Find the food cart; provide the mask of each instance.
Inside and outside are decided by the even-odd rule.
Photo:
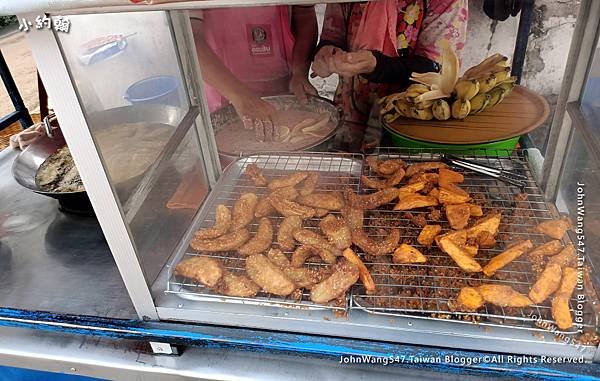
[[[365,194],[364,177],[376,178],[365,154],[329,152],[326,143],[308,152],[265,152],[239,156],[223,170],[215,136],[216,119],[209,113],[190,22],[189,10],[275,4],[270,1],[198,1],[132,5],[124,1],[56,1],[51,4],[31,0],[3,2],[0,12],[32,20],[43,11],[50,17],[69,17],[71,32],[31,31],[27,36],[41,76],[54,106],[61,132],[71,150],[96,218],[84,215],[90,210],[58,210],[53,199],[23,190],[10,173],[17,152],[0,152],[0,211],[8,220],[0,231],[1,284],[0,311],[2,365],[94,377],[121,379],[238,378],[381,377],[481,378],[485,377],[592,378],[600,375],[600,352],[596,338],[599,313],[596,292],[600,278],[593,265],[600,260],[595,249],[598,240],[597,151],[596,121],[586,110],[586,85],[594,79],[589,76],[600,30],[600,2],[583,0],[548,145],[543,160],[532,150],[461,152],[462,159],[519,175],[523,188],[467,169],[464,186],[488,200],[487,207],[503,214],[502,234],[543,243],[534,229],[537,224],[568,214],[576,228],[585,192],[585,238],[580,230],[571,231],[562,241],[584,249],[582,300],[570,299],[570,311],[578,324],[564,331],[553,327],[549,301],[526,308],[490,308],[466,313],[450,309],[449,302],[467,280],[445,256],[436,266],[366,263],[384,293],[372,294],[359,282],[334,303],[315,303],[307,290],[288,298],[262,292],[247,297],[227,296],[175,271],[180,261],[201,256],[223,262],[230,272],[244,268],[245,259],[233,251],[196,250],[189,246],[198,229],[214,225],[216,205],[232,206],[244,193],[255,192],[265,197],[267,187],[258,188],[245,173],[254,164],[269,178],[279,178],[300,171],[318,172],[325,191],[342,187]],[[414,239],[421,230],[411,225],[411,217],[391,209],[368,215],[373,228],[402,227],[403,238]],[[437,150],[378,147],[368,155],[414,163],[442,160]],[[525,258],[498,280],[526,290],[535,283],[536,272]],[[151,99],[134,92],[150,80],[161,80],[161,91]],[[110,35],[112,45],[99,56],[90,49],[89,40]],[[498,254],[503,246],[485,252],[484,259]],[[259,225],[253,221],[248,229],[254,234]],[[509,238],[498,238],[507,247]]]

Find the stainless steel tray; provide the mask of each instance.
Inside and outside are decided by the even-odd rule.
[[[268,178],[280,177],[296,171],[319,171],[321,176],[318,190],[325,191],[337,190],[341,187],[359,190],[360,176],[362,172],[362,155],[348,154],[306,153],[285,153],[277,155],[267,153],[253,155],[239,159],[228,167],[207,199],[200,211],[192,230],[214,225],[214,211],[217,204],[232,206],[242,193],[253,192],[262,195],[267,194],[267,187],[256,187],[249,178],[243,174],[249,164],[255,163],[262,169]],[[214,253],[198,253],[188,246],[191,236],[185,244],[185,249],[173,258],[170,264],[166,293],[175,294],[184,299],[224,303],[245,304],[263,306],[296,308],[314,310],[322,309],[347,310],[349,303],[349,295],[342,305],[319,305],[309,301],[306,291],[296,300],[278,297],[263,293],[253,298],[244,298],[230,297],[217,294],[200,284],[191,280],[175,276],[172,272],[176,264],[187,257],[201,255],[216,258],[224,262],[230,271],[237,272],[243,270],[245,260],[236,252]],[[318,229],[319,219],[308,219],[304,224],[307,228]],[[270,217],[276,230],[282,217]],[[248,228],[254,233],[258,225],[254,221]],[[307,266],[324,266],[320,263],[308,263]]]

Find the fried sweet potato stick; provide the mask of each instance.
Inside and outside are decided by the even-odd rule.
[[[308,195],[299,197],[295,200],[301,204],[309,207],[329,210],[338,211],[344,206],[345,202],[344,198],[341,192],[323,192],[321,193],[312,193]]]
[[[394,228],[384,239],[375,239],[370,237],[362,230],[352,230],[352,242],[365,252],[365,253],[376,256],[385,255],[392,253],[398,245],[400,238],[400,231]]]
[[[441,250],[448,254],[457,264],[460,268],[467,272],[473,273],[474,272],[481,272],[482,269],[478,262],[474,259],[458,244],[453,240],[451,236],[446,235],[441,237],[436,237],[437,243]]]
[[[440,233],[442,229],[441,225],[425,225],[421,231],[416,241],[423,246],[430,247],[434,241],[435,237]]]
[[[297,203],[293,201],[270,195],[269,198],[271,204],[281,215],[286,216],[290,216],[294,215],[299,216],[304,219],[310,218],[314,216],[316,212],[314,208],[308,207]]]
[[[555,255],[550,258],[549,263],[556,263],[562,267],[575,265],[577,259],[576,255],[576,251],[573,244],[568,244],[559,254]]]
[[[343,255],[347,260],[356,265],[359,271],[359,277],[368,293],[374,292],[376,290],[376,286],[374,281],[369,271],[365,265],[359,257],[351,248],[348,248],[343,251]]]
[[[439,175],[436,173],[418,173],[410,178],[408,182],[409,184],[421,182],[437,185],[439,181]]]
[[[468,238],[476,238],[483,232],[488,232],[494,238],[498,232],[501,220],[501,214],[497,213],[484,218],[479,220],[477,224],[467,230]]]
[[[438,205],[438,201],[435,197],[426,196],[415,193],[414,194],[408,195],[404,197],[398,202],[394,208],[394,210],[409,210],[426,207]]]
[[[483,297],[476,288],[470,287],[462,287],[457,298],[457,303],[462,310],[471,311],[475,311],[480,308],[486,303]]]
[[[273,263],[263,254],[258,254],[250,256],[246,260],[246,272],[251,279],[266,292],[282,296],[286,296],[292,293],[297,288],[293,281],[287,277],[281,269]]]
[[[536,247],[528,253],[531,257],[538,256],[553,256],[559,253],[563,248],[562,243],[558,240],[553,240]]]
[[[318,254],[322,259],[326,263],[333,264],[336,260],[336,256],[341,255],[341,251],[329,243],[326,238],[315,232],[307,229],[299,229],[294,231],[293,235],[296,241],[300,242],[301,244],[310,246],[314,247],[318,249]]]
[[[243,228],[213,239],[201,240],[197,238],[193,238],[190,243],[190,246],[194,249],[200,251],[216,252],[231,251],[236,250],[242,246],[246,242],[250,239],[250,234],[248,230]]]
[[[232,215],[232,219],[231,232],[239,229],[244,228],[254,220],[255,209],[258,202],[258,196],[253,193],[243,193],[240,197],[235,203],[233,209]]]
[[[407,244],[402,243],[394,252],[392,258],[393,263],[400,264],[425,263],[427,262],[427,258],[417,249]]]
[[[271,223],[269,219],[265,217],[260,219],[256,235],[238,249],[239,254],[243,256],[248,256],[265,252],[271,245],[273,241],[273,228]]]
[[[455,192],[441,186],[439,189],[438,199],[441,204],[462,204],[466,203],[470,200],[470,196],[467,194],[462,194]]]
[[[268,185],[268,181],[261,170],[256,163],[251,163],[246,167],[245,174],[250,177],[253,182],[255,186],[263,187]]]
[[[272,180],[268,185],[268,188],[272,190],[285,187],[292,187],[298,184],[304,180],[308,177],[308,172],[297,172],[292,174]]]
[[[220,204],[216,206],[215,215],[215,223],[213,227],[200,229],[195,233],[195,237],[199,239],[209,239],[218,237],[226,233],[230,228],[232,223],[232,219],[230,210],[224,204]]]
[[[176,267],[174,272],[177,275],[197,281],[208,287],[215,287],[225,273],[225,270],[221,262],[215,259],[201,256],[193,256],[195,257],[188,258],[180,262]]]
[[[350,262],[344,259],[339,261],[334,267],[333,273],[327,278],[313,287],[310,294],[310,299],[316,303],[326,303],[340,297],[353,285],[354,285],[359,278],[360,273],[357,266]]]
[[[289,251],[293,250],[295,246],[295,241],[293,235],[294,232],[302,227],[302,219],[298,216],[293,215],[284,218],[279,227],[277,235],[277,242],[280,248],[284,250]]]
[[[323,218],[320,223],[320,227],[322,231],[328,239],[330,243],[338,249],[343,250],[351,246],[352,242],[352,236],[350,228],[347,225],[344,219],[336,217],[330,214]]]
[[[366,209],[373,209],[391,202],[398,197],[398,188],[387,188],[370,194],[364,195],[357,195],[351,190],[348,191],[348,199],[351,208]]]
[[[463,229],[467,224],[470,217],[470,208],[468,204],[450,204],[445,206],[446,212],[446,216],[449,223],[452,229]]]
[[[470,209],[470,215],[474,217],[479,217],[483,216],[483,211],[481,206],[473,204],[468,204],[468,205]]]
[[[531,305],[532,301],[526,296],[514,290],[510,285],[486,284],[478,287],[478,291],[486,302],[502,307],[525,307]]]
[[[463,183],[464,181],[464,175],[458,172],[451,170],[447,168],[441,168],[439,171],[439,183],[441,184],[458,183]]]
[[[530,250],[534,246],[530,240],[525,240],[519,242],[512,245],[503,252],[493,257],[483,269],[483,272],[486,276],[490,277],[496,273],[499,270],[522,255]]]
[[[574,290],[577,284],[578,270],[569,266],[563,269],[561,283],[558,290],[552,300],[552,315],[559,329],[567,330],[573,326],[573,322],[569,306],[569,301]]]
[[[531,300],[536,304],[540,304],[542,303],[559,288],[561,282],[562,270],[558,264],[549,263],[545,268],[538,278],[535,284],[532,286],[528,295]]]
[[[411,177],[418,173],[423,172],[429,171],[442,168],[446,168],[448,167],[445,163],[441,162],[422,162],[409,165],[406,171],[406,176]]]
[[[318,184],[320,177],[320,175],[318,171],[311,171],[303,182],[299,190],[300,195],[305,196],[306,196],[314,192]]]
[[[423,181],[419,181],[421,182],[415,182],[411,184],[406,185],[398,189],[398,195],[400,200],[401,200],[405,197],[416,193],[424,189],[427,184]]]
[[[565,217],[560,219],[545,221],[536,226],[535,230],[536,232],[544,234],[549,237],[555,239],[561,239],[564,235],[566,231],[572,228],[570,221]]]

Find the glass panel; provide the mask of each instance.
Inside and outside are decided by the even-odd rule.
[[[594,54],[594,57],[588,76],[581,102],[581,108],[583,113],[589,124],[593,128],[595,132],[600,132],[600,38]]]

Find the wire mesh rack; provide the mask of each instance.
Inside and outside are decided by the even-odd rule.
[[[499,271],[491,278],[486,278],[481,274],[469,274],[460,269],[452,259],[434,246],[427,248],[415,241],[425,223],[442,225],[442,233],[451,230],[444,215],[433,208],[413,210],[406,212],[393,211],[391,204],[365,214],[365,229],[369,235],[382,238],[392,227],[401,230],[401,242],[413,245],[425,254],[429,260],[424,264],[393,264],[388,256],[372,257],[361,252],[377,286],[375,293],[367,294],[362,285],[357,284],[352,291],[351,309],[362,309],[370,313],[439,319],[447,319],[464,322],[476,322],[482,325],[508,326],[535,331],[545,331],[553,325],[549,300],[540,305],[533,305],[526,308],[506,308],[487,305],[479,312],[455,312],[450,304],[462,287],[493,283],[509,285],[519,292],[527,294],[543,268],[543,264],[537,263],[524,254]],[[456,169],[464,174],[465,180],[461,187],[470,193],[473,203],[481,205],[485,215],[491,212],[501,212],[502,221],[495,248],[480,249],[475,259],[483,266],[493,257],[503,251],[509,244],[521,240],[529,239],[536,245],[549,241],[546,237],[532,230],[537,224],[556,217],[534,180],[525,151],[476,151],[457,155],[481,164],[525,175],[528,179],[523,189],[468,170]],[[381,148],[376,155],[381,159],[400,158],[409,163],[440,160],[440,154],[424,150]],[[595,327],[595,313],[586,303],[580,326]],[[377,177],[367,165],[363,165],[363,176]],[[577,300],[571,299],[571,311],[573,315]],[[575,327],[566,333],[571,334],[578,333]],[[370,193],[370,189],[361,189],[362,193]]]
[[[197,226],[192,227],[194,231],[200,228],[213,226],[215,219],[215,205],[222,204],[231,207],[243,193],[252,192],[261,197],[268,194],[267,187],[257,187],[244,173],[247,166],[253,163],[263,170],[264,175],[270,180],[299,171],[319,171],[320,179],[316,191],[338,191],[349,188],[359,191],[363,155],[315,153],[286,153],[284,154],[258,154],[242,158],[233,163],[225,172],[211,193],[200,212]],[[328,305],[322,305],[311,302],[306,291],[295,293],[286,298],[280,297],[265,293],[260,293],[254,298],[242,298],[219,295],[196,281],[177,276],[170,271],[166,292],[188,299],[230,303],[248,304],[273,307],[286,307],[290,308],[347,310],[350,300],[348,295]],[[245,259],[236,252],[210,253],[199,253],[188,246],[184,253],[176,256],[170,265],[172,270],[181,260],[195,256],[204,256],[218,259],[232,273],[243,273],[245,266]],[[304,221],[303,227],[314,230],[318,229],[320,219],[315,218]],[[276,233],[283,217],[269,216]],[[317,269],[325,264],[308,261],[305,267]],[[253,235],[257,230],[258,224],[254,221],[247,227]],[[291,252],[283,251],[289,256]]]

